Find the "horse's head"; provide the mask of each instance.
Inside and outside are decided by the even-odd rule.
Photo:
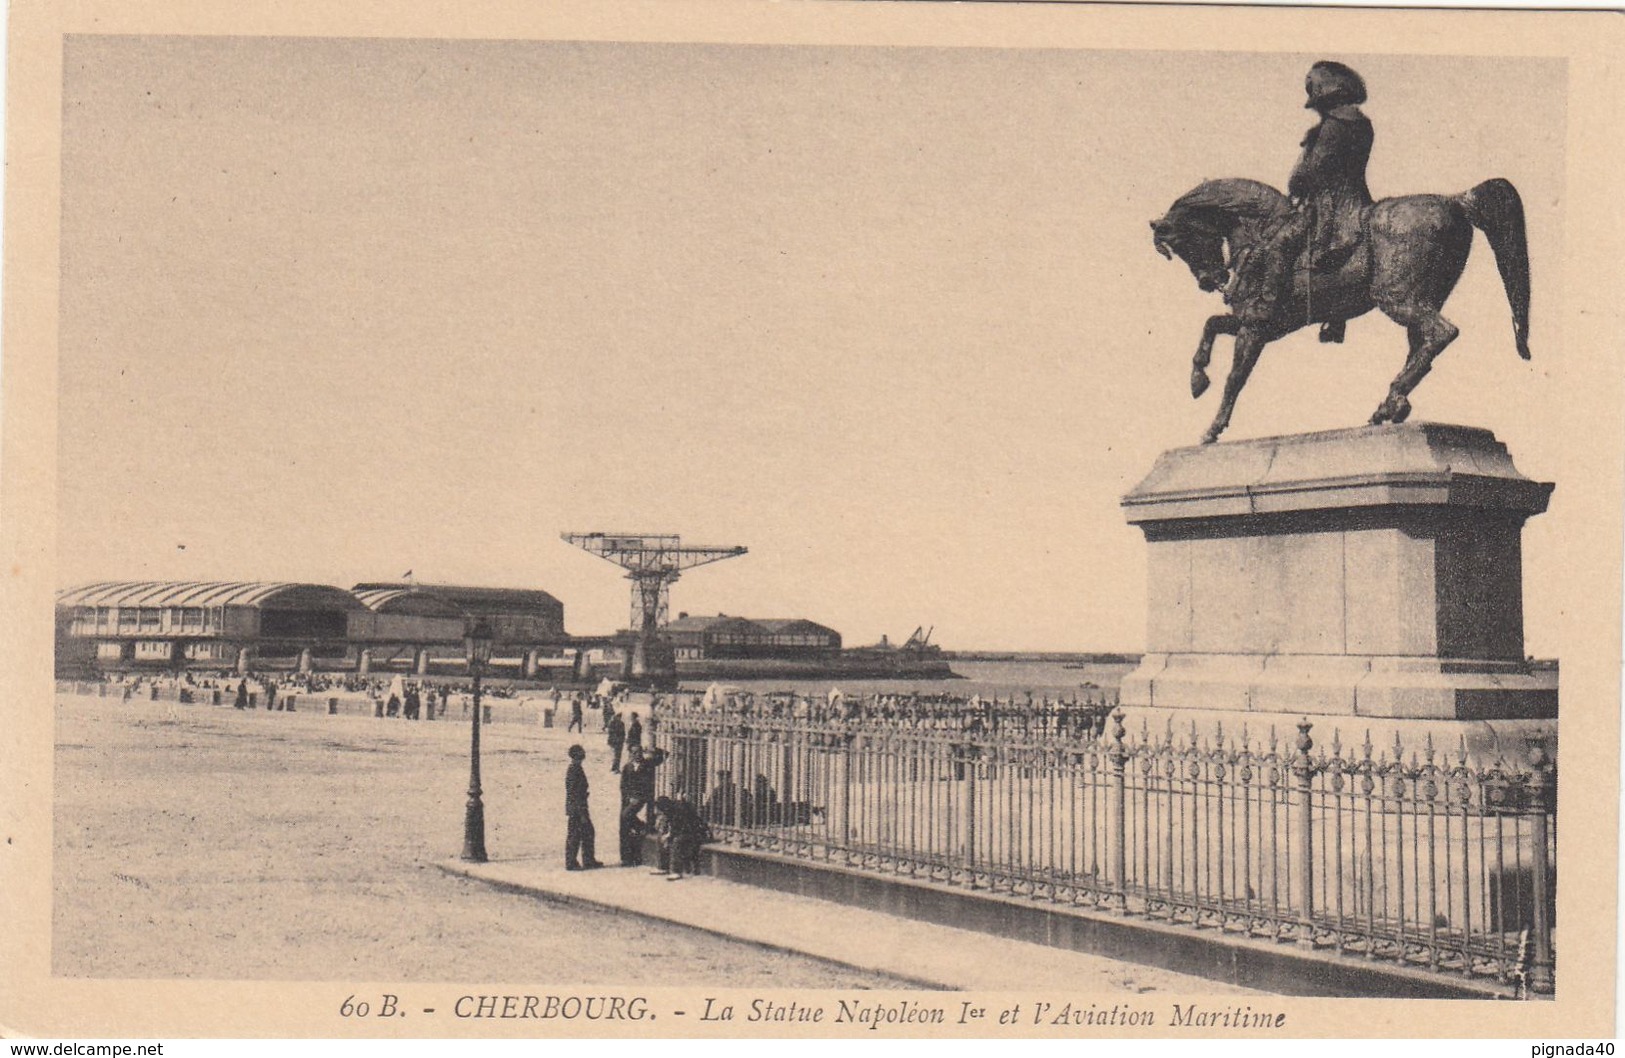
[[[1178,199],[1165,216],[1151,223],[1155,248],[1166,257],[1177,256],[1184,260],[1204,292],[1222,289],[1230,278],[1230,268],[1226,262],[1226,243],[1233,260],[1245,252],[1262,230],[1291,207],[1287,199],[1278,191],[1258,181],[1232,178],[1205,181]]]
[[[1177,256],[1186,263],[1202,291],[1209,292],[1221,289],[1230,280],[1224,252],[1225,234],[1216,228],[1188,215],[1179,217],[1172,210],[1167,216],[1151,222],[1154,248],[1166,258]]]

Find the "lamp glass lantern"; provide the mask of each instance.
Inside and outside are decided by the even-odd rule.
[[[482,617],[477,620],[466,630],[464,639],[465,653],[471,671],[475,671],[488,663],[491,657],[494,643],[494,634],[488,621]]]

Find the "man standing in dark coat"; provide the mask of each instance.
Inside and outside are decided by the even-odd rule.
[[[645,762],[641,751],[634,747],[629,750],[627,762],[621,773],[621,807],[619,821],[620,861],[622,866],[636,866],[641,864],[641,845],[643,836],[648,829],[640,817],[646,803],[643,796]]]
[[[1263,325],[1270,320],[1280,299],[1290,295],[1293,271],[1303,250],[1309,250],[1307,283],[1333,278],[1361,242],[1363,213],[1372,202],[1365,176],[1374,138],[1372,124],[1358,107],[1367,100],[1365,84],[1356,72],[1342,63],[1322,61],[1312,67],[1306,80],[1307,108],[1317,110],[1322,120],[1304,136],[1301,156],[1289,180],[1288,193],[1296,208],[1253,251],[1238,280],[1238,314],[1246,324]],[[1341,342],[1346,321],[1333,319],[1322,326],[1321,341]]]
[[[632,712],[630,716],[630,722],[626,731],[626,743],[629,753],[634,749],[641,750],[643,742],[643,729],[636,712]]]
[[[654,827],[656,781],[655,770],[666,758],[666,751],[656,748],[645,752],[635,746],[628,750],[628,762],[621,774],[622,805],[620,819],[620,838],[621,862],[623,866],[636,866],[642,864],[642,837]],[[647,820],[639,817],[646,812]]]
[[[612,713],[608,728],[608,744],[612,752],[612,772],[618,773],[621,769],[621,758],[624,746],[627,740],[627,728],[618,713]]]
[[[595,830],[589,815],[589,783],[581,762],[585,757],[585,750],[579,745],[572,745],[567,752],[571,760],[565,776],[565,806],[567,819],[566,870],[577,870],[597,868],[603,866],[595,857]]]

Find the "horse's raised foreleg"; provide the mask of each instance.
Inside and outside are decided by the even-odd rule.
[[[1194,358],[1191,376],[1191,392],[1193,398],[1200,398],[1207,389],[1210,382],[1206,369],[1210,363],[1213,346],[1217,336],[1221,334],[1234,335],[1238,333],[1241,325],[1240,320],[1232,314],[1210,316],[1204,327],[1203,334]]]
[[[1265,342],[1260,332],[1250,327],[1241,326],[1235,343],[1231,368],[1227,378],[1220,406],[1213,422],[1202,438],[1202,444],[1214,443],[1228,426],[1237,399],[1259,357]]]
[[[1407,397],[1429,372],[1434,360],[1459,334],[1458,328],[1432,308],[1413,311],[1388,311],[1388,315],[1406,326],[1410,341],[1410,351],[1404,366],[1391,384],[1388,395],[1370,419],[1372,425],[1384,422],[1403,423],[1408,417],[1412,409]]]

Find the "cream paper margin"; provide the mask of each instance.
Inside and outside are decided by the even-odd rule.
[[[343,1021],[336,1008],[347,994],[408,993],[413,1003],[450,1007],[459,994],[562,991],[518,983],[167,981],[65,979],[51,977],[52,613],[55,573],[58,238],[63,34],[72,33],[486,38],[1119,49],[1502,55],[1566,58],[1569,76],[1564,255],[1559,312],[1566,351],[1589,365],[1557,379],[1570,415],[1550,428],[1573,431],[1574,446],[1555,477],[1573,514],[1562,583],[1540,589],[1564,592],[1568,604],[1556,630],[1563,662],[1561,829],[1569,836],[1557,853],[1562,950],[1557,999],[1538,1003],[1272,998],[1265,1005],[1288,1013],[1287,1037],[1609,1037],[1614,1026],[1620,671],[1622,484],[1620,261],[1625,255],[1625,214],[1618,202],[1625,21],[1618,14],[1099,5],[772,3],[727,0],[508,3],[492,0],[406,7],[362,0],[337,5],[260,0],[215,4],[20,1],[12,5],[8,81],[3,389],[0,393],[0,524],[5,574],[0,675],[0,1032],[72,1037],[497,1036],[668,1036],[676,1023]],[[1079,998],[1014,989],[1009,993],[964,995],[987,1007]],[[736,1022],[713,1029],[716,1036],[833,1035]],[[697,1001],[700,990],[652,989],[639,991],[659,1010]],[[951,1026],[882,1030],[879,1034],[921,1038],[969,1035]],[[707,996],[796,998],[797,992],[708,991]],[[1078,1032],[1027,1026],[1007,1035],[1066,1038]],[[924,999],[920,993],[865,993],[867,999]],[[1089,1036],[1134,1035],[1133,1030],[1088,1029]],[[1004,1037],[1006,1030],[986,1025],[974,1034]],[[1263,1033],[1213,1030],[1224,1037]]]

